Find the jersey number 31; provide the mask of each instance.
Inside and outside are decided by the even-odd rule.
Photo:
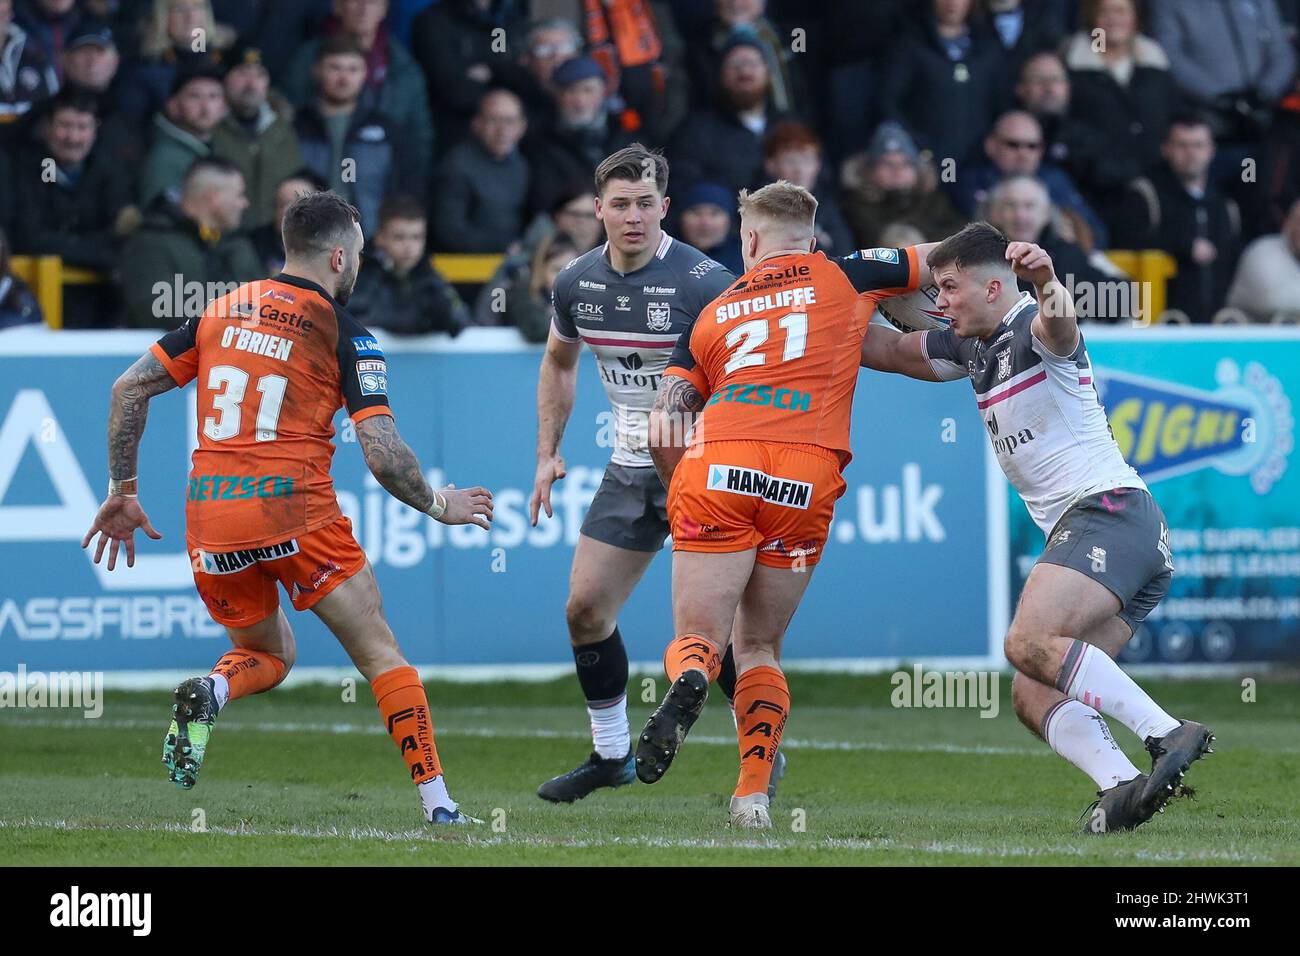
[[[218,415],[204,417],[203,432],[212,442],[231,439],[240,433],[242,417],[241,404],[245,396],[249,380],[249,374],[236,366],[220,365],[209,369],[207,388],[217,393],[212,396],[213,409]],[[256,389],[262,395],[255,422],[255,440],[259,442],[276,441],[278,422],[288,381],[284,375],[264,375],[257,380]]]

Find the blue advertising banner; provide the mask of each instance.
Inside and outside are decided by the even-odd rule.
[[[1170,592],[1135,635],[1120,659],[1131,663],[1300,661],[1300,475],[1291,460],[1294,450],[1294,410],[1300,400],[1300,332],[1274,328],[1183,328],[1124,331],[1088,330],[1086,334],[1099,392],[1121,452],[1145,479],[1168,520],[1175,573]],[[1010,546],[1012,595],[1018,593],[1045,540],[1012,490]]]
[[[334,476],[342,507],[375,568],[390,622],[409,659],[421,665],[570,663],[564,613],[569,567],[583,517],[609,457],[613,419],[602,389],[586,358],[564,446],[569,475],[554,488],[555,517],[530,528],[526,509],[535,467],[535,396],[540,349],[522,346],[511,330],[473,330],[453,343],[380,339],[389,357],[390,393],[399,428],[436,483],[483,484],[496,494],[493,530],[442,526],[388,496],[367,472],[348,419],[338,416]],[[154,399],[140,453],[141,501],[164,540],[139,542],[136,567],[107,572],[78,547],[107,486],[105,428],[110,384],[154,339],[142,333],[60,333],[15,329],[0,336],[0,669],[139,671],[207,667],[227,643],[194,590],[184,539],[183,500],[195,429],[194,386]],[[990,562],[985,544],[988,501],[1003,491],[987,479],[982,425],[964,384],[936,386],[865,372],[858,387],[854,420],[854,452],[827,551],[787,637],[785,656],[793,660],[986,658],[996,624],[989,615],[1005,591],[1005,562]],[[670,552],[666,548],[628,602],[619,622],[634,661],[657,661],[672,632],[669,599]],[[347,665],[343,651],[313,615],[296,613],[283,601],[297,635],[299,668]],[[935,580],[942,577],[944,601],[934,601]]]

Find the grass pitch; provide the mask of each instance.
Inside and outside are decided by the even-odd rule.
[[[188,864],[741,865],[1130,865],[1300,865],[1300,830],[1295,795],[1300,786],[1300,694],[1295,683],[1261,680],[1256,702],[1244,703],[1239,679],[1143,682],[1170,712],[1207,722],[1217,733],[1216,754],[1194,765],[1187,781],[1198,790],[1135,833],[1088,837],[1078,831],[1080,814],[1093,797],[1091,782],[1020,728],[1011,710],[1008,680],[1001,681],[998,717],[983,720],[975,710],[894,709],[889,678],[795,674],[790,679],[794,705],[784,742],[790,768],[772,811],[775,828],[764,836],[736,835],[725,827],[727,801],[737,773],[737,747],[724,699],[717,691],[666,778],[652,788],[638,783],[563,807],[536,798],[538,783],[577,764],[589,751],[587,720],[575,682],[427,685],[449,784],[464,808],[488,822],[483,828],[433,830],[422,825],[416,797],[364,683],[348,704],[337,687],[303,687],[237,701],[219,718],[197,789],[184,793],[168,783],[159,756],[170,704],[167,693],[110,693],[97,721],[63,710],[0,710],[0,865]],[[633,679],[629,710],[634,736],[650,712]],[[1130,732],[1115,726],[1117,738],[1143,770],[1150,762]]]

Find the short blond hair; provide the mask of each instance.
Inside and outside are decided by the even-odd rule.
[[[818,205],[816,198],[806,189],[785,180],[779,180],[764,186],[752,193],[742,188],[739,194],[739,212],[741,216],[758,216],[775,222],[803,227],[812,230]]]

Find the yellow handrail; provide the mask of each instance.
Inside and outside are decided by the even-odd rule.
[[[1139,298],[1144,305],[1138,318],[1145,320],[1146,324],[1153,324],[1161,321],[1167,305],[1167,283],[1177,272],[1176,262],[1167,252],[1157,249],[1141,250],[1109,250],[1104,253],[1112,263],[1140,284],[1143,294]]]

